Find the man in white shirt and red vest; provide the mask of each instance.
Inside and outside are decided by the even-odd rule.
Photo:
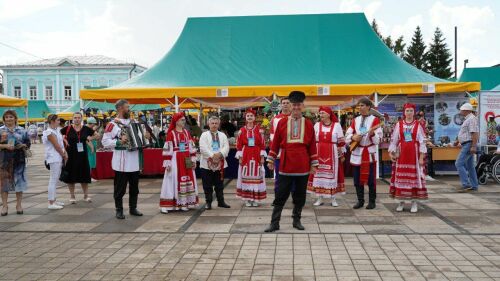
[[[228,156],[230,148],[227,137],[223,132],[219,131],[220,119],[216,116],[211,116],[208,121],[210,130],[202,133],[199,142],[201,156],[200,163],[202,181],[206,202],[205,208],[208,210],[212,210],[213,193],[215,192],[218,203],[218,207],[223,208],[230,208],[230,205],[226,204],[223,191],[224,187],[223,183],[224,175],[224,169],[228,167],[227,161],[224,159]]]
[[[365,202],[364,197],[364,185],[368,183],[369,191],[369,202],[366,209],[374,209],[376,206],[375,202],[376,198],[376,157],[377,147],[383,135],[383,131],[380,127],[380,122],[378,118],[370,114],[370,110],[373,106],[372,101],[367,98],[363,98],[358,101],[359,110],[361,115],[355,118],[352,122],[346,133],[346,143],[352,148],[355,143],[357,147],[351,151],[350,162],[353,172],[353,178],[356,189],[358,202],[353,207],[355,210],[363,207]]]
[[[292,195],[294,205],[293,212],[293,227],[299,230],[305,229],[300,220],[302,209],[305,203],[307,185],[309,174],[316,171],[318,164],[318,159],[315,136],[315,132],[311,121],[302,116],[304,105],[305,93],[298,91],[294,91],[289,94],[289,99],[292,105],[292,112],[290,116],[279,121],[275,131],[274,137],[267,161],[268,161],[268,168],[272,170],[274,167],[274,162],[280,152],[279,185],[275,197],[271,223],[265,232],[273,232],[280,229],[279,222],[283,208],[289,196],[293,185],[295,185],[295,190]]]
[[[107,125],[102,139],[102,143],[105,148],[113,148],[112,168],[115,172],[114,185],[114,196],[117,219],[125,219],[123,212],[123,197],[126,192],[127,182],[129,186],[129,214],[135,216],[142,216],[143,214],[137,210],[137,203],[139,191],[138,185],[139,183],[140,159],[140,150],[129,151],[126,146],[129,141],[126,134],[122,134],[121,126],[126,126],[135,121],[130,118],[129,103],[123,99],[116,102],[115,106],[118,116]]]

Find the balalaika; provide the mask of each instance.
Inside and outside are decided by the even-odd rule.
[[[134,151],[148,146],[148,143],[145,137],[144,131],[141,124],[133,121],[128,125],[126,125],[117,120],[115,123],[120,127],[121,131],[121,135],[126,135],[128,140],[126,144],[127,150]]]

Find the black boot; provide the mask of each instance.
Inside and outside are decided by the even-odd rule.
[[[125,217],[123,213],[123,209],[116,209],[116,218],[119,219],[125,219]]]
[[[369,201],[368,205],[367,205],[366,209],[375,209],[376,205],[375,201]]]
[[[218,203],[218,207],[225,208],[230,208],[230,206],[229,205],[225,203],[224,198],[223,189],[216,189],[215,191]]]
[[[359,209],[363,207],[364,205],[364,201],[358,201],[353,207],[353,209]]]
[[[272,217],[271,218],[271,222],[269,226],[265,229],[265,232],[273,232],[280,229],[280,225],[279,224],[281,216],[282,210],[283,210],[283,206],[277,206],[275,205],[273,209]]]
[[[302,208],[294,206],[293,213],[292,211],[293,219],[293,227],[299,230],[305,230],[305,228],[301,223],[300,218],[301,220],[301,214]]]
[[[355,185],[357,198],[358,199],[358,203],[353,206],[353,209],[358,209],[363,207],[365,202],[364,199],[364,186],[361,186],[357,185],[356,187]]]
[[[129,210],[129,214],[133,216],[143,216],[143,215],[139,210],[138,212],[137,208],[132,208],[130,209]]]

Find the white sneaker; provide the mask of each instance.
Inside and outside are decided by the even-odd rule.
[[[315,206],[319,206],[323,205],[323,203],[321,197],[319,197],[313,205]]]
[[[252,202],[248,200],[247,200],[245,204],[247,208],[248,207],[252,207]]]
[[[76,204],[77,202],[75,198],[70,198],[69,201],[71,204]]]
[[[404,209],[404,203],[405,202],[401,201],[396,209],[397,212],[402,212]]]
[[[253,201],[252,204],[253,207],[259,207],[259,203],[255,201]]]
[[[334,207],[338,207],[338,202],[337,204],[336,198],[332,198],[331,205]]]
[[[418,206],[416,201],[412,201],[412,204],[410,212],[412,213],[416,213],[418,210]]]
[[[187,207],[181,207],[181,210],[185,212],[190,210],[189,209],[188,207]]]
[[[426,180],[427,181],[435,181],[435,179],[428,175],[427,174],[425,178]]]
[[[164,214],[168,214],[168,212],[167,208],[163,207],[161,207],[160,210],[161,213]]]
[[[65,206],[65,203],[60,201],[57,201],[53,203],[56,203],[54,204],[61,206]]]
[[[58,210],[63,209],[63,206],[62,206],[55,204],[49,204],[48,207],[48,209],[53,210]]]
[[[98,180],[91,178],[91,182],[97,182]]]

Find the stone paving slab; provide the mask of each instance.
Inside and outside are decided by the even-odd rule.
[[[454,235],[318,234],[248,234],[182,233],[162,234],[143,233],[129,234],[117,233],[109,234],[81,233],[77,235],[69,233],[26,233],[2,232],[0,263],[0,280],[498,280],[500,276],[500,235]]]
[[[327,204],[319,207],[311,206],[314,199],[308,195],[302,219],[307,231],[299,231],[291,227],[291,201],[284,208],[280,231],[272,234],[262,233],[269,221],[272,210],[271,203],[274,196],[272,188],[268,189],[268,197],[259,208],[247,207],[235,197],[235,181],[227,182],[225,193],[231,209],[215,208],[209,211],[204,209],[202,193],[199,208],[185,212],[172,212],[166,215],[159,213],[158,207],[161,178],[141,178],[140,184],[139,207],[145,216],[118,220],[114,218],[113,188],[111,180],[102,180],[90,185],[92,204],[82,201],[58,211],[47,210],[47,191],[48,173],[43,164],[41,146],[34,146],[35,155],[28,165],[29,189],[23,201],[24,215],[11,214],[0,218],[0,280],[435,280],[500,280],[500,186],[491,183],[480,187],[480,192],[461,194],[454,191],[460,184],[457,176],[445,176],[427,184],[430,196],[428,201],[420,204],[419,213],[408,213],[409,205],[403,213],[395,212],[396,203],[388,197],[388,183],[382,179],[377,182],[377,209],[371,210],[350,208],[356,201],[351,179],[347,178],[347,194],[338,198],[339,207],[335,208]],[[58,189],[59,199],[68,203],[69,195],[67,188],[61,185]],[[16,209],[11,195],[10,211]],[[77,186],[77,199],[82,199],[81,191]],[[274,183],[270,179],[267,186],[272,187]],[[124,200],[126,206],[128,196]]]
[[[244,206],[243,202],[235,197],[235,181],[227,181],[225,190],[227,202],[231,205],[231,209],[215,208],[209,211],[204,209],[204,194],[200,193],[200,205],[197,209],[186,212],[172,212],[166,215],[160,214],[158,206],[161,177],[140,178],[139,208],[146,216],[139,218],[127,216],[126,220],[122,221],[114,219],[114,204],[112,194],[112,180],[101,180],[90,185],[92,203],[81,201],[73,205],[66,205],[64,209],[56,211],[47,210],[46,187],[48,180],[48,172],[42,164],[43,150],[39,144],[33,147],[35,156],[29,161],[28,167],[29,183],[30,187],[23,201],[24,215],[11,214],[0,218],[0,231],[18,231],[57,232],[71,231],[88,232],[139,232],[242,233],[261,233],[269,222],[272,210],[273,188],[268,188],[268,198],[257,208]],[[394,211],[398,203],[388,197],[388,183],[384,180],[378,180],[377,185],[378,197],[376,210],[353,210],[351,207],[356,201],[351,178],[346,179],[348,194],[338,197],[339,207],[334,208],[326,202],[323,206],[317,207],[311,206],[314,199],[308,195],[306,205],[303,211],[303,222],[308,233],[352,233],[391,234],[457,234],[495,234],[500,233],[500,186],[491,183],[481,187],[479,192],[461,194],[453,191],[460,184],[457,176],[444,176],[427,183],[430,195],[429,201],[420,204],[420,211],[416,214],[408,213],[409,205],[400,213]],[[296,229],[290,228],[292,203],[290,199],[282,213],[282,228],[279,233],[296,233]],[[68,203],[69,193],[65,186],[58,187],[59,200]],[[82,199],[81,191],[77,186],[77,199]],[[273,179],[268,179],[268,186],[273,186]],[[127,204],[128,194],[123,200]],[[11,203],[11,211],[15,207]]]

